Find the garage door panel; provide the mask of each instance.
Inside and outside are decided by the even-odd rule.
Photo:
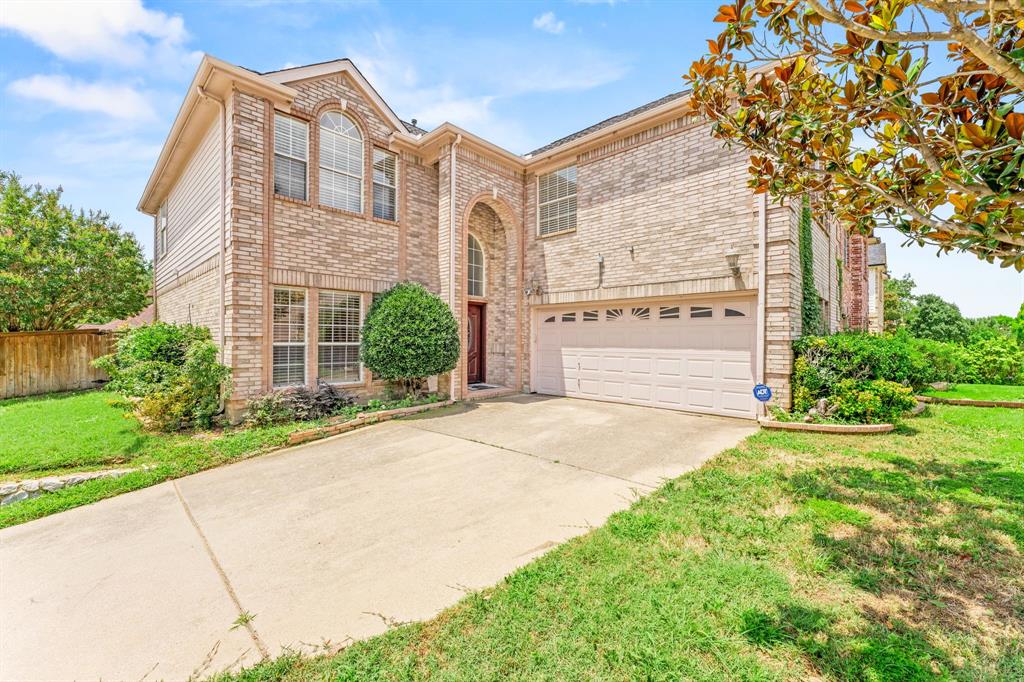
[[[753,418],[756,404],[752,398],[754,329],[751,300],[669,303],[669,317],[660,317],[662,302],[568,308],[544,313],[538,320],[536,380],[538,392]],[[714,313],[691,318],[691,308]],[[541,322],[554,315],[554,323]],[[679,317],[674,317],[676,305]]]

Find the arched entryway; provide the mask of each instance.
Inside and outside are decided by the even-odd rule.
[[[517,318],[514,230],[500,214],[508,210],[502,203],[478,200],[469,211],[466,227],[464,258],[464,353],[464,378],[467,388],[478,388],[482,385],[498,387],[512,387],[516,384],[517,362],[516,340]]]

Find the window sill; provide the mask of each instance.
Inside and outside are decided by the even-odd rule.
[[[376,223],[380,223],[386,225],[397,227],[401,225],[401,219],[392,220],[382,219],[384,218],[371,217],[370,220]]]
[[[307,199],[299,199],[278,194],[274,193],[274,199],[282,201],[286,203],[294,204],[309,207],[311,207],[311,202]]]
[[[544,234],[537,234],[537,239],[548,239],[556,237],[563,236],[576,233],[577,228],[570,229]]]
[[[358,212],[347,209],[335,207],[321,203],[317,203],[316,208],[329,212],[357,218],[368,219],[365,211],[360,211]]]

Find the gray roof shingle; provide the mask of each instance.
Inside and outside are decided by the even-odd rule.
[[[551,150],[594,132],[610,126],[639,114],[667,103],[684,97],[690,94],[689,89],[671,94],[615,116],[611,117],[593,125],[564,137],[532,151],[524,156],[530,157]]]

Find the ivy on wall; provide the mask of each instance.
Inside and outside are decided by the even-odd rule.
[[[823,322],[821,305],[814,279],[814,259],[812,239],[812,233],[813,223],[809,197],[804,195],[802,201],[799,225],[799,249],[802,277],[802,303],[801,307],[802,329],[802,335],[806,336],[823,334],[825,330]]]

